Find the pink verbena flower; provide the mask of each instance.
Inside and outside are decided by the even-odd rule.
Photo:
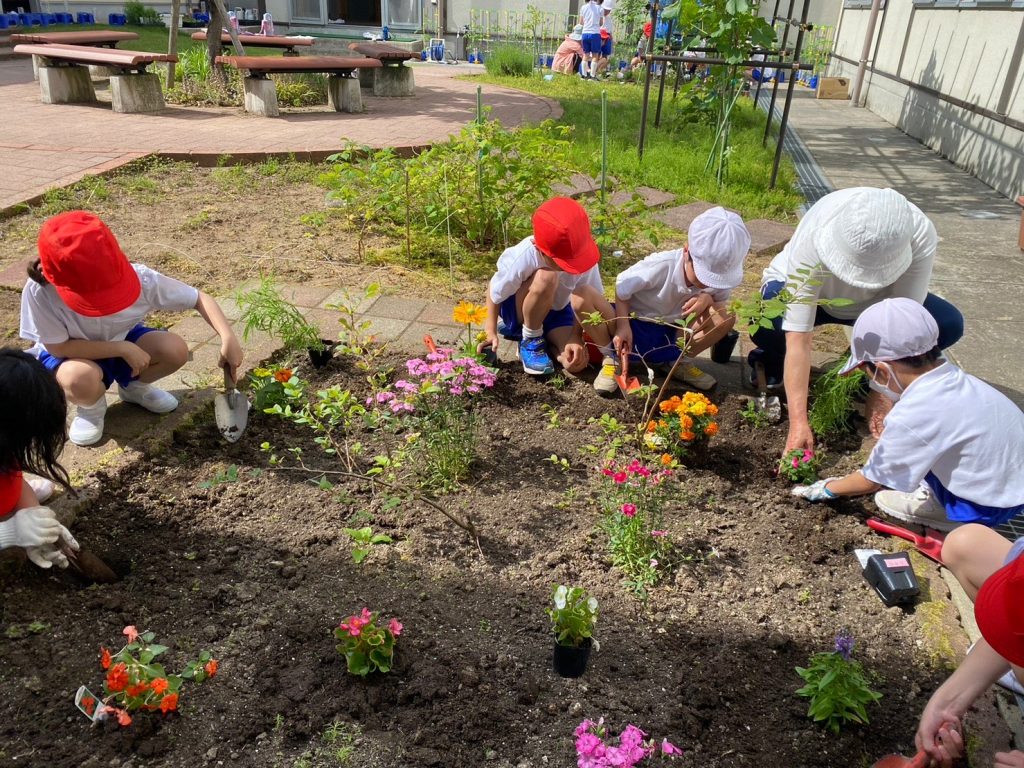
[[[389,623],[388,628],[394,637],[399,637],[403,629],[403,625],[396,619],[392,618]]]
[[[663,738],[661,745],[661,751],[663,755],[679,755],[683,754],[682,750],[677,747]]]
[[[668,535],[668,530],[652,530],[651,533],[652,537],[663,537]]]
[[[637,509],[636,505],[631,503],[624,503],[621,508],[621,512],[627,517],[632,518],[636,515]]]

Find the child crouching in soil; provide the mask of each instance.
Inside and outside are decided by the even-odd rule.
[[[106,408],[105,392],[116,380],[121,401],[135,403],[154,413],[168,413],[178,406],[177,398],[152,384],[179,369],[188,360],[188,347],[178,335],[141,325],[148,314],[155,310],[177,311],[196,309],[221,338],[220,364],[229,366],[233,378],[244,354],[225,316],[215,301],[205,293],[144,266],[130,263],[110,230],[97,216],[84,211],[72,211],[54,217],[43,224],[38,239],[39,259],[28,268],[30,278],[23,289],[21,309],[21,336],[35,343],[29,352],[54,373],[69,402],[78,406],[68,434],[76,445],[92,445],[102,438]]]

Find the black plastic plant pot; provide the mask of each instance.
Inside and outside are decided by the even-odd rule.
[[[318,350],[311,348],[308,349],[308,354],[313,367],[319,369],[325,367],[333,357],[333,350],[335,342],[328,340],[321,340],[324,346],[324,350]]]
[[[554,671],[563,678],[580,678],[584,673],[590,656],[592,645],[591,638],[585,638],[579,647],[559,645],[556,640],[554,647],[553,662]]]
[[[731,331],[711,348],[711,357],[714,362],[720,364],[728,364],[730,361],[737,342],[739,337],[739,333],[735,331]]]

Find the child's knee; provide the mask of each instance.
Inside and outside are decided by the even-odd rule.
[[[959,527],[948,533],[943,543],[941,555],[944,564],[953,571],[961,567],[973,557],[978,557],[980,540],[987,531],[986,527],[976,524],[968,524]]]
[[[61,365],[57,373],[57,380],[69,398],[78,401],[94,401],[106,388],[104,384],[102,370],[95,362],[83,360],[70,360]]]
[[[187,344],[182,337],[172,333],[167,333],[167,337],[165,343],[164,355],[168,364],[172,364],[180,368],[188,361],[189,350]]]

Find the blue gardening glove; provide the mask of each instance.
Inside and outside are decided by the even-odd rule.
[[[820,480],[808,486],[800,486],[794,487],[791,491],[792,495],[803,498],[808,501],[815,502],[831,500],[837,498],[837,495],[826,488],[826,484],[839,478],[832,477]]]

